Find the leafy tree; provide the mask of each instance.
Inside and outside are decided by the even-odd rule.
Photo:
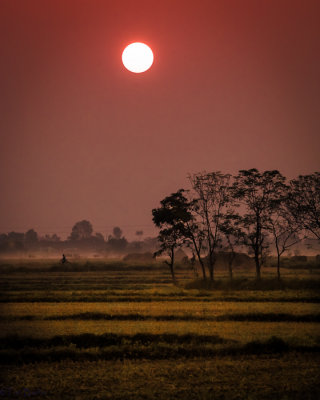
[[[195,266],[195,255],[199,262],[202,272],[203,281],[207,279],[205,266],[204,253],[206,250],[205,238],[205,234],[202,230],[200,226],[195,219],[194,215],[192,215],[192,219],[186,223],[186,228],[184,231],[185,242],[186,246],[190,248],[192,252],[193,256],[192,261],[193,262],[195,271],[196,271]],[[191,211],[196,207],[195,202],[190,202]]]
[[[178,226],[171,226],[173,227],[163,229],[159,232],[158,239],[160,243],[160,249],[154,253],[154,258],[164,253],[169,256],[169,261],[165,260],[164,262],[169,266],[173,282],[176,284],[176,279],[174,267],[175,257],[175,250],[183,245],[184,241]]]
[[[104,242],[104,236],[100,233],[99,232],[95,233],[95,236],[94,236],[96,240],[100,242]]]
[[[175,226],[175,230],[179,228],[179,237],[183,238],[183,244],[190,248],[197,257],[201,267],[204,281],[206,278],[206,274],[203,256],[202,255],[205,248],[205,236],[194,216],[197,205],[195,199],[188,200],[186,196],[189,191],[181,189],[167,197],[161,202],[162,206],[158,211],[155,221],[156,226],[160,227],[159,222],[168,224],[165,226]]]
[[[128,244],[128,242],[125,237],[119,238],[115,238],[111,236],[110,235],[106,244],[107,245],[107,249],[119,253],[123,252],[126,248]]]
[[[290,181],[290,195],[288,198],[288,207],[292,215],[298,224],[300,224],[311,237],[320,241],[320,172],[316,172],[309,175],[300,176],[296,179]]]
[[[88,221],[87,220],[83,220],[78,222],[73,226],[72,231],[69,237],[69,240],[73,240],[77,241],[78,240],[82,240],[91,238],[93,230],[92,224]]]
[[[7,237],[8,241],[8,248],[11,250],[23,250],[24,248],[24,241],[25,235],[24,233],[14,232],[10,232]]]
[[[128,242],[125,237],[122,236],[123,233],[120,227],[114,227],[113,230],[113,235],[109,235],[107,242],[107,249],[117,252],[121,253],[125,250],[128,244]]]
[[[224,216],[223,220],[220,226],[220,230],[224,236],[227,242],[228,258],[227,257],[229,276],[230,280],[234,279],[233,278],[233,264],[235,260],[236,256],[236,248],[240,243],[242,235],[241,229],[239,227],[239,215],[235,214],[233,210],[229,210]]]
[[[210,280],[214,281],[214,267],[216,262],[218,249],[221,247],[221,232],[220,228],[225,210],[229,200],[230,188],[230,174],[223,174],[219,171],[215,172],[209,173],[204,172],[188,176],[195,195],[193,208],[196,215],[196,225],[199,231],[201,231],[204,242],[204,246],[207,252],[207,260]]]
[[[269,229],[273,237],[274,242],[277,254],[277,277],[280,281],[280,261],[282,254],[301,240],[299,233],[301,230],[301,226],[297,220],[293,216],[288,207],[288,194],[291,192],[287,186],[278,187],[278,199],[275,201],[270,203],[269,216]]]
[[[117,226],[113,228],[113,237],[116,239],[120,239],[122,237],[122,233],[123,233],[121,229],[119,228],[121,227],[117,227]]]
[[[27,244],[32,245],[38,243],[38,236],[37,232],[33,229],[29,229],[25,234],[24,239]]]
[[[44,234],[46,235],[42,238],[40,238],[40,242],[41,241],[45,240],[43,241],[54,242],[60,242],[61,240],[61,239],[58,235],[54,233],[55,234],[49,235],[51,234]]]
[[[279,196],[283,188],[285,179],[278,170],[268,171],[261,173],[256,169],[240,170],[234,181],[233,188],[233,197],[238,200],[244,211],[243,215],[239,216],[237,225],[241,232],[241,239],[243,244],[253,251],[256,268],[256,273],[257,279],[261,279],[261,267],[265,253],[269,246],[268,239],[268,229],[270,205],[278,200]]]
[[[194,264],[196,256],[201,266],[204,280],[206,277],[206,265],[209,272],[210,279],[214,281],[214,270],[219,251],[226,242],[230,256],[228,260],[229,273],[231,280],[233,275],[232,267],[236,256],[236,246],[246,246],[249,254],[253,254],[256,268],[256,278],[261,279],[261,268],[268,254],[272,238],[276,247],[278,259],[277,275],[280,280],[280,259],[282,254],[300,240],[298,233],[302,228],[310,233],[315,239],[320,239],[320,213],[319,209],[320,185],[320,173],[303,176],[291,181],[289,191],[284,178],[278,170],[260,172],[255,168],[247,170],[240,170],[237,176],[233,178],[232,185],[230,175],[219,172],[208,173],[204,172],[188,176],[193,190],[187,191],[182,189],[161,201],[161,207],[153,210],[153,222],[161,229],[158,239],[161,244],[160,253],[165,251],[169,254],[171,270],[174,265],[174,251],[183,245],[191,248]]]
[[[156,226],[161,229],[158,236],[158,239],[160,243],[160,249],[155,254],[155,256],[165,253],[169,256],[170,261],[166,262],[169,266],[173,281],[176,282],[174,270],[174,260],[175,250],[183,245],[188,234],[186,230],[186,225],[193,219],[189,208],[189,204],[184,194],[184,190],[180,188],[180,190],[168,196],[160,202],[161,207],[152,210],[153,221]]]

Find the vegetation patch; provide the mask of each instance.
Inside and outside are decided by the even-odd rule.
[[[212,288],[208,282],[184,288],[194,277],[190,271],[176,270],[179,286],[168,284],[168,272],[163,270],[134,271],[118,269],[118,271],[22,272],[0,274],[1,328],[0,356],[4,379],[0,386],[0,395],[12,398],[23,398],[30,394],[35,398],[62,399],[78,398],[91,400],[100,398],[116,400],[131,399],[215,399],[224,400],[255,399],[297,399],[315,400],[319,398],[319,370],[320,342],[318,325],[320,320],[318,305],[320,301],[316,272],[295,276],[295,272],[283,270],[284,287],[271,277],[274,273],[274,268],[265,269],[260,283],[250,281],[251,272],[241,271],[242,276],[230,282],[226,274],[216,275],[217,281]]]
[[[267,278],[256,280],[248,279],[221,280],[212,281],[208,280],[195,280],[187,283],[185,286],[186,289],[193,289],[213,291],[216,290],[255,290],[259,291],[274,290],[286,290],[290,289],[292,290],[299,289],[320,290],[320,280],[314,279],[285,279],[287,280],[267,279]]]
[[[223,339],[217,336],[177,335],[147,335],[139,334],[131,336],[123,335],[100,335],[84,334],[86,335],[57,336],[47,340],[24,337],[8,337],[4,339],[0,351],[2,364],[18,364],[43,361],[54,362],[65,360],[85,361],[139,359],[150,360],[188,358],[201,358],[208,359],[219,356],[229,356],[273,354],[292,352],[320,353],[320,345],[308,346],[298,346],[288,343],[277,337],[272,337],[265,341],[254,341],[241,345],[233,341]]]
[[[71,320],[95,320],[118,321],[222,321],[237,321],[260,322],[313,322],[320,323],[320,314],[312,314],[298,315],[279,313],[251,313],[227,314],[214,316],[206,315],[190,315],[192,314],[178,315],[171,314],[163,315],[145,315],[136,313],[124,314],[111,314],[96,312],[83,312],[85,313],[58,315],[54,315],[43,318],[31,315],[11,316],[0,316],[0,321],[8,321],[19,320],[23,321],[44,320],[54,321]]]
[[[0,345],[0,349],[12,348],[13,349],[21,349],[26,347],[45,348],[49,348],[55,346],[64,346],[73,344],[78,348],[103,347],[126,344],[150,345],[152,343],[181,344],[195,344],[204,343],[217,344],[235,342],[217,336],[186,334],[187,335],[164,334],[159,335],[138,333],[134,335],[126,335],[108,334],[98,335],[92,334],[70,335],[60,335],[47,339],[13,335],[2,338]]]

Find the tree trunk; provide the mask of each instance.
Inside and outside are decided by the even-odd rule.
[[[203,276],[203,280],[206,280],[206,273],[204,264],[200,254],[200,252],[193,236],[192,239],[195,251],[196,251],[197,257],[199,261],[202,271]]]
[[[176,285],[177,281],[176,280],[174,268],[174,248],[172,248],[170,252],[170,262],[165,261],[168,265],[169,266],[172,278],[174,284]]]
[[[277,277],[280,282],[280,255],[278,252],[277,259]]]
[[[228,263],[229,277],[231,281],[233,278],[233,268],[232,270],[233,263],[235,259],[236,255],[233,244],[229,235],[228,234],[226,235],[229,247],[231,251],[231,253],[228,260]]]
[[[172,277],[173,282],[176,284],[176,279],[174,271],[173,265],[174,264],[170,263],[170,269]]]
[[[258,251],[255,251],[255,255],[254,260],[255,258],[256,272],[256,276],[259,281],[261,278],[261,267],[259,258],[259,254]]]
[[[201,258],[200,256],[199,260],[201,267],[203,276],[203,280],[206,280],[206,273],[204,264],[202,259]]]
[[[214,271],[213,266],[210,266],[209,273],[210,271],[210,281],[212,281],[213,283],[214,279]]]
[[[280,251],[278,242],[278,238],[275,234],[275,242],[277,253],[277,278],[279,282],[280,279]]]
[[[255,260],[256,268],[256,274],[257,280],[260,280],[261,278],[261,265],[259,256],[261,247],[260,248],[261,242],[261,221],[259,212],[258,214],[256,214],[257,219],[256,222],[256,229],[254,247]]]

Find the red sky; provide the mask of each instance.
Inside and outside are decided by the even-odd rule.
[[[0,83],[1,87],[0,232],[24,231],[32,227],[41,233],[69,234],[74,223],[82,219],[91,220],[95,230],[108,235],[116,224],[121,227],[127,237],[133,238],[135,230],[142,229],[146,235],[154,234],[150,213],[163,197],[182,187],[187,187],[187,174],[206,170],[233,173],[245,168],[278,169],[289,178],[320,170],[320,46],[319,1],[259,0],[163,0],[159,1],[107,0],[0,0]],[[148,72],[136,75],[124,69],[121,62],[122,49],[132,41],[143,41],[152,47],[155,57],[154,65]]]

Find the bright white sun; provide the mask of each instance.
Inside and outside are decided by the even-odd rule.
[[[153,63],[154,58],[153,53],[150,47],[143,43],[137,42],[132,43],[125,48],[122,54],[122,61],[124,66],[130,71],[136,73],[141,73],[146,71],[150,68]]]

